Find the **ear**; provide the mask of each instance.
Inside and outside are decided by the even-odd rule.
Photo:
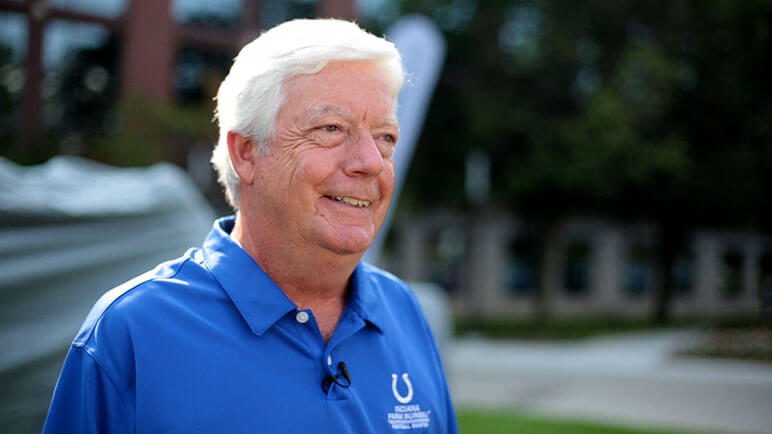
[[[242,184],[246,184],[251,185],[254,181],[256,175],[255,171],[256,167],[257,150],[256,145],[252,139],[231,131],[227,136],[228,149],[233,167]]]

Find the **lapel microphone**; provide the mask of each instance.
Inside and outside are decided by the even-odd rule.
[[[322,387],[324,392],[327,393],[332,384],[334,383],[341,387],[346,388],[350,387],[351,383],[350,375],[344,362],[340,361],[338,365],[339,374],[326,376],[322,381]]]

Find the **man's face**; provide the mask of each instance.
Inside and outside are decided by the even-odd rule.
[[[332,62],[317,74],[296,76],[286,83],[286,99],[276,118],[274,134],[267,154],[258,157],[256,167],[257,177],[249,194],[254,195],[255,213],[261,226],[257,230],[269,231],[289,248],[320,247],[339,254],[363,253],[374,239],[386,215],[395,183],[395,170],[392,156],[399,129],[394,115],[393,98],[387,83],[373,65],[367,62]]]

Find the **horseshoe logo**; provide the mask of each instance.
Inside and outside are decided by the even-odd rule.
[[[392,372],[392,391],[394,395],[398,402],[405,404],[409,403],[413,397],[413,388],[411,383],[408,377],[408,373],[402,373],[402,379],[407,387],[408,391],[406,396],[401,396],[397,388],[398,379],[398,375]]]

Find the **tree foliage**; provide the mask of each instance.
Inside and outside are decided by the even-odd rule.
[[[772,193],[771,101],[769,80],[772,1],[680,0],[651,2],[594,0],[578,3],[567,0],[372,0],[362,3],[364,25],[379,33],[404,13],[420,12],[435,18],[448,40],[448,56],[407,182],[402,202],[422,211],[439,206],[465,209],[472,206],[463,196],[465,157],[474,150],[485,150],[492,162],[492,192],[489,206],[510,209],[525,217],[540,218],[586,213],[658,220],[675,219],[692,226],[715,225],[771,229],[772,206],[767,199]],[[100,47],[73,52],[45,84],[55,90],[47,101],[47,118],[58,119],[37,144],[15,145],[14,123],[18,122],[19,91],[9,91],[10,78],[19,72],[5,48],[0,48],[4,80],[0,80],[0,97],[2,153],[35,163],[36,158],[21,158],[22,151],[44,159],[58,151],[82,153],[111,162],[135,163],[170,157],[158,141],[171,134],[173,142],[210,140],[209,92],[199,86],[202,71],[227,69],[227,62],[183,49],[175,79],[181,100],[198,106],[180,113],[154,106],[137,114],[131,102],[116,104],[119,42],[113,36]],[[141,147],[128,143],[136,139],[142,141]],[[151,151],[138,155],[145,146]]]
[[[458,192],[462,191],[465,155],[473,149],[483,149],[492,157],[492,202],[526,216],[539,217],[583,213],[661,220],[668,217],[688,221],[689,225],[726,225],[769,229],[772,157],[769,122],[772,117],[768,79],[772,2],[757,0],[743,2],[682,0],[669,2],[593,1],[578,3],[564,0],[526,1],[429,0],[397,3],[400,12],[422,12],[434,17],[443,29],[448,41],[448,57],[407,183],[407,202],[424,209],[437,206],[463,208],[470,206]],[[389,24],[377,13],[369,25],[376,28]]]

